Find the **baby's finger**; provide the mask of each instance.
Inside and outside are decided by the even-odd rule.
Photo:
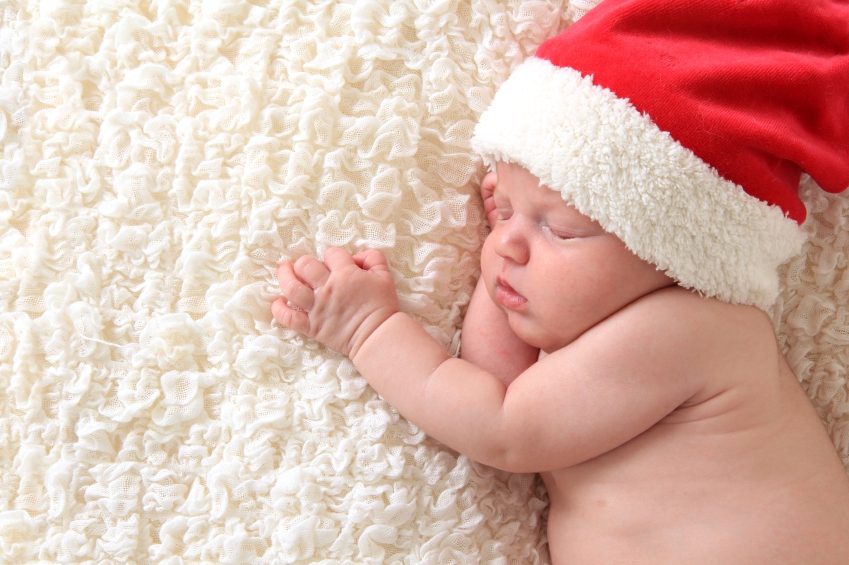
[[[302,256],[294,263],[294,271],[298,278],[312,289],[316,289],[324,285],[330,276],[330,272],[325,264],[313,257],[309,256]]]
[[[308,334],[310,328],[309,313],[291,308],[287,303],[286,299],[281,297],[276,299],[271,305],[272,315],[279,324],[303,334]]]
[[[329,248],[324,255],[325,265],[332,271],[349,265],[356,264],[351,254],[345,250],[340,248]]]
[[[489,172],[482,180],[480,189],[483,202],[485,216],[489,223],[491,228],[494,227],[495,222],[497,219],[498,213],[493,194],[497,183],[497,175],[493,172]]]
[[[493,171],[486,173],[481,182],[480,188],[482,199],[485,200],[493,195],[495,188],[497,184],[497,174]]]
[[[377,266],[388,268],[388,264],[384,255],[381,251],[374,249],[368,249],[353,256],[353,259],[359,267],[365,270],[369,270]]]
[[[303,283],[294,271],[293,265],[289,261],[285,261],[278,266],[277,274],[279,287],[284,298],[293,305],[300,309],[308,311],[311,310],[314,304],[314,293],[313,289]]]

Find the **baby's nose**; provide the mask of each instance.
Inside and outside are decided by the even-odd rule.
[[[502,257],[523,264],[527,263],[529,256],[529,248],[527,236],[522,223],[522,219],[514,216],[507,221],[501,223],[492,235],[496,236],[494,249],[497,254]]]

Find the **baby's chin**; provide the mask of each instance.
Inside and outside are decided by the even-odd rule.
[[[508,311],[508,323],[515,334],[524,342],[549,354],[571,344],[578,336],[576,335],[565,335],[561,332],[555,332],[550,329],[540,327],[536,324],[527,320],[528,318],[516,313]]]

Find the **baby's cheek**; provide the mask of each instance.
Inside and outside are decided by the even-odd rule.
[[[491,232],[486,238],[482,247],[481,256],[481,267],[484,269],[491,267],[494,261],[497,257],[493,249],[493,247],[495,240],[494,234]]]
[[[500,269],[500,258],[494,250],[494,238],[491,233],[486,239],[482,248],[481,257],[481,266],[482,276],[488,285],[494,284],[494,280],[497,276]]]

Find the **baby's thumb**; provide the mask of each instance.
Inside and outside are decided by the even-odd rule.
[[[376,267],[388,269],[388,264],[385,257],[381,251],[374,249],[369,249],[353,256],[355,263],[364,270],[369,271]]]

